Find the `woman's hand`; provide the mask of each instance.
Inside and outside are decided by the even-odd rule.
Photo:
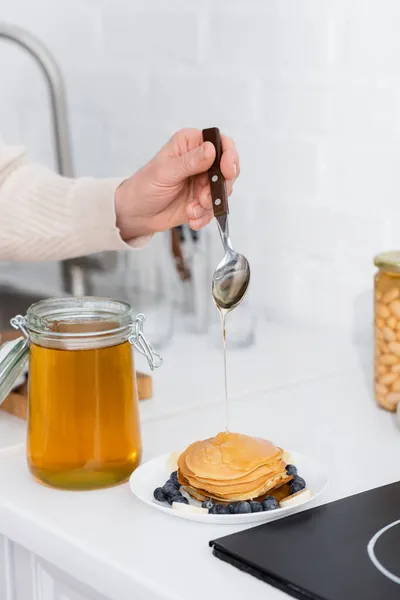
[[[192,229],[199,230],[209,223],[213,216],[212,204],[207,172],[215,158],[215,149],[212,143],[208,142],[203,143],[201,131],[196,129],[183,129],[175,134],[150,162],[121,184],[116,191],[115,200],[117,223],[123,239],[127,240],[169,229],[187,222]],[[228,195],[231,194],[233,184],[239,173],[239,158],[233,140],[222,135],[223,153],[220,166],[226,180]]]

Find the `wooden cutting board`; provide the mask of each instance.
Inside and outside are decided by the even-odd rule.
[[[26,381],[21,387],[13,391],[9,395],[0,406],[0,409],[4,410],[9,413],[26,420],[27,415],[28,393],[28,385]],[[136,374],[139,400],[145,400],[152,397],[152,377],[146,373],[137,372]],[[0,345],[6,341],[20,337],[21,334],[17,332],[4,332],[0,334]]]

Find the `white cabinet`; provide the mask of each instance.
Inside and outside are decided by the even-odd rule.
[[[101,594],[75,580],[61,570],[33,554],[21,546],[0,535],[0,600],[111,600]]]

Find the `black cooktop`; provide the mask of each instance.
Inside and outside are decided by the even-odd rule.
[[[356,495],[210,542],[215,556],[301,600],[400,600],[400,481],[386,486]]]

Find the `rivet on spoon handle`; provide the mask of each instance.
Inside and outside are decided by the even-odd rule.
[[[207,141],[212,143],[216,150],[216,156],[214,161],[208,172],[208,176],[210,185],[213,207],[215,217],[224,216],[229,213],[228,197],[227,194],[225,180],[220,168],[220,164],[222,156],[222,144],[220,132],[217,127],[213,127],[202,130],[204,143]]]

